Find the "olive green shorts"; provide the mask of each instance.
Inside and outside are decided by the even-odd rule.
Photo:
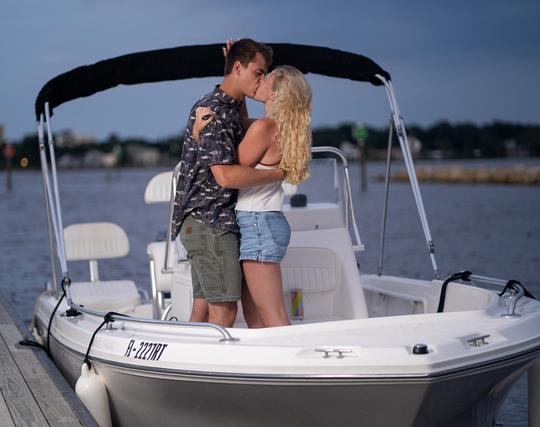
[[[240,300],[242,280],[242,272],[239,260],[239,234],[214,228],[196,220],[189,214],[182,223],[180,231],[180,239],[186,250],[191,263],[193,294],[193,298],[203,298],[210,302],[223,302]]]

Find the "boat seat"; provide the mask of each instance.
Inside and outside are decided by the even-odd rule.
[[[311,323],[336,320],[362,318],[368,317],[364,296],[359,280],[356,262],[352,255],[340,259],[337,255],[338,248],[329,248],[312,246],[290,246],[281,264],[284,302],[289,317],[293,323]],[[186,267],[185,271],[174,270],[171,286],[171,298],[174,312],[179,320],[188,320],[190,315],[192,303],[192,289],[190,272]],[[293,290],[301,290],[303,299],[303,319],[295,319],[292,315],[292,294]],[[348,231],[344,229],[322,230],[318,233],[331,233],[335,240],[335,235],[343,234],[343,239],[348,238]],[[245,321],[240,309],[234,326],[245,326]],[[350,264],[345,271],[345,263]]]
[[[157,242],[153,242],[147,245],[147,252],[151,265],[151,277],[153,277],[155,281],[155,286],[157,293],[161,293],[170,292],[172,279],[172,274],[167,274],[162,271],[164,264],[166,241],[159,241]],[[171,241],[169,244],[169,259],[175,258],[175,246]]]
[[[82,282],[73,282],[70,287],[71,295],[74,302],[96,310],[107,312],[108,311],[114,311],[122,313],[127,313],[135,309],[135,307],[141,303],[140,293],[133,282],[128,280],[122,280],[120,281],[104,281]]]
[[[128,255],[129,251],[129,240],[124,230],[116,224],[107,222],[98,222],[94,223],[80,223],[67,226],[64,230],[64,235],[67,261],[89,261],[90,269],[90,281],[80,281],[72,282],[70,289],[73,302],[98,310],[109,311],[113,310],[121,312],[130,311],[141,302],[140,294],[134,282],[129,280],[100,280],[97,260],[121,257]]]
[[[348,290],[343,283],[342,266],[334,251],[330,249],[317,247],[289,247],[281,265],[283,284],[283,294],[285,306],[289,318],[293,324],[314,323],[347,319],[358,317],[358,310],[350,310],[350,304],[342,304],[344,299],[350,301],[354,299],[344,295]],[[292,292],[301,289],[303,304],[303,319],[295,319],[292,312]],[[239,310],[235,326],[245,326],[242,310]]]
[[[337,320],[341,318],[335,306],[335,293],[341,281],[341,269],[334,252],[330,249],[314,247],[289,247],[286,255],[281,264],[285,305],[290,319],[295,323],[300,322],[308,323],[330,319]],[[302,293],[303,305],[303,319],[295,320],[292,311],[292,292],[299,289]]]
[[[184,249],[178,241],[169,242],[169,253],[168,272],[164,272],[163,269],[165,258],[165,252],[166,242],[163,241],[159,242],[152,242],[147,247],[147,253],[149,257],[149,262],[151,282],[153,306],[153,317],[157,319],[161,318],[166,309],[165,304],[165,295],[171,293],[173,280],[178,280],[179,277],[188,277],[190,286],[191,286],[191,267]],[[175,309],[168,314],[178,316]]]
[[[171,185],[172,181],[173,173],[172,171],[167,171],[158,174],[151,178],[147,185],[145,189],[144,198],[146,204],[164,203],[168,203],[170,201],[171,193]]]
[[[285,304],[289,318],[295,323],[311,323],[332,320],[339,320],[345,318],[336,308],[335,294],[341,279],[341,269],[334,252],[328,249],[313,247],[288,247],[286,256],[281,264],[283,283],[283,292]],[[189,319],[192,303],[192,292],[191,275],[184,271],[175,270],[173,274],[172,293],[173,311],[180,321]],[[294,319],[292,315],[292,290],[301,290],[303,295],[304,319]],[[239,326],[245,323],[241,309],[239,310],[235,325]]]
[[[173,278],[174,274],[182,276],[185,275],[191,277],[191,272],[189,263],[187,259],[185,250],[178,239],[174,242],[169,242],[168,253],[167,271],[164,271],[166,242],[162,241],[151,242],[147,246],[147,254],[149,258],[153,312],[154,319],[161,319],[166,312],[166,295],[171,293]],[[170,203],[171,197],[174,192],[173,171],[167,171],[158,174],[151,178],[146,187],[144,195],[145,204]],[[168,314],[170,316],[174,315],[178,317],[177,313],[173,311]]]
[[[106,259],[126,256],[129,252],[129,240],[124,230],[116,224],[108,222],[96,222],[94,223],[78,223],[67,226],[64,230],[64,235],[66,251],[66,259],[69,261],[76,261],[83,260],[96,261],[99,259]]]

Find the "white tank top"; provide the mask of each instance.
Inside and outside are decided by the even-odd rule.
[[[239,189],[236,210],[241,211],[281,211],[282,209],[284,192],[282,188],[282,181],[276,181],[276,182],[268,184],[241,189]],[[255,169],[274,169],[278,166],[269,166],[258,163],[255,167]]]

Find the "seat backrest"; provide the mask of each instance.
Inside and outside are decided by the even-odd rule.
[[[170,292],[172,276],[172,274],[161,272],[164,266],[166,243],[165,241],[158,241],[147,244],[147,253],[151,263],[155,264],[151,269],[151,274],[154,276],[152,280],[156,287],[156,292]],[[146,204],[166,203],[170,202],[171,194],[171,187],[173,171],[166,171],[153,176],[145,188],[144,199]],[[168,248],[168,257],[171,264],[173,263],[175,247],[174,243],[170,242]]]
[[[64,236],[67,261],[89,261],[90,275],[90,281],[98,286],[108,286],[105,284],[120,283],[119,281],[99,281],[99,272],[97,260],[128,256],[129,252],[129,241],[126,233],[119,225],[108,222],[97,222],[95,223],[78,223],[67,226],[64,230]],[[137,289],[134,283],[130,281],[123,281],[131,285],[125,285]]]
[[[80,223],[70,225],[64,229],[64,235],[66,251],[66,259],[69,261],[94,260],[121,257],[128,255],[129,251],[129,240],[124,230],[116,224],[108,222],[98,222],[94,223]]]
[[[171,170],[166,172],[163,172],[156,175],[150,180],[146,187],[144,196],[145,202],[148,204],[169,202],[171,197],[171,188],[172,178],[173,174]]]

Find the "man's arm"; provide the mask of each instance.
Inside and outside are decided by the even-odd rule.
[[[208,165],[218,185],[224,188],[232,188],[237,189],[261,185],[283,180],[286,176],[282,169],[258,170],[248,166],[235,164],[235,146],[228,132],[224,131],[226,129],[223,122],[217,114],[214,119],[202,132],[199,136],[200,142],[198,145],[200,153],[198,157],[201,163]]]
[[[211,166],[211,170],[216,181],[222,188],[233,188],[237,189],[267,184],[277,181],[282,181],[285,177],[284,171],[281,168],[260,170],[248,166],[238,165],[215,165]]]

